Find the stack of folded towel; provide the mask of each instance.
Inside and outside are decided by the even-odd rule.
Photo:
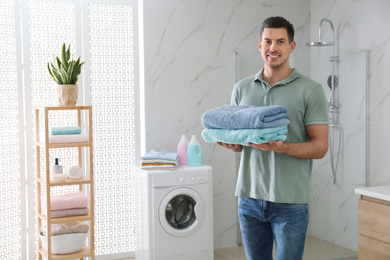
[[[285,118],[287,115],[287,108],[279,105],[275,106],[239,106],[226,105],[209,110],[202,115],[202,123],[205,128],[202,132],[202,136],[206,142],[221,142],[225,143],[246,145],[249,143],[259,144],[263,143],[267,143],[272,140],[286,140],[287,126],[290,122]]]
[[[82,222],[71,222],[69,223],[52,224],[51,227],[51,236],[63,235],[66,234],[83,233],[87,233],[89,229],[89,225]],[[45,223],[41,228],[41,235],[42,235],[46,236],[47,232],[47,228]]]
[[[149,153],[145,153],[141,158],[141,169],[175,169],[175,168],[178,164],[178,154],[173,152],[169,152],[168,150],[164,150],[160,151],[151,150]]]
[[[78,192],[58,195],[51,195],[50,206],[50,212],[51,218],[56,218],[69,216],[73,216],[86,215],[89,213],[88,204],[88,199],[83,192]],[[46,207],[46,200],[44,195],[42,198],[42,207],[45,211]]]
[[[88,134],[84,132],[82,132],[82,129],[78,126],[52,126],[54,127],[49,127],[49,143],[66,143],[83,142],[87,142],[88,140]]]
[[[89,229],[89,225],[82,222],[69,222],[71,223],[51,224],[51,228],[50,232],[51,236],[51,254],[67,254],[74,253],[80,251],[84,247],[88,233]],[[42,242],[42,246],[47,250],[47,226],[44,224],[41,228],[40,238]]]

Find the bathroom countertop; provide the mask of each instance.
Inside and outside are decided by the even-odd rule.
[[[385,185],[387,186],[377,186],[369,187],[355,188],[355,193],[361,195],[383,200],[390,201],[390,185]]]

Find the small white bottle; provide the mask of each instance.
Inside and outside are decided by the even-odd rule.
[[[59,159],[57,158],[55,158],[55,164],[50,166],[50,173],[56,173],[63,174],[63,166],[59,165]]]
[[[182,136],[180,141],[178,144],[177,148],[178,160],[178,164],[181,165],[187,165],[188,163],[187,157],[188,143],[189,143],[187,139],[185,134],[182,134]]]
[[[188,164],[190,166],[201,166],[202,164],[202,150],[200,144],[197,139],[196,136],[197,135],[192,135],[191,141],[190,142],[188,146],[187,154]]]

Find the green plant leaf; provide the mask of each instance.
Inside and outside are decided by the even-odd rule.
[[[66,47],[65,42],[62,46],[61,51],[61,60],[63,65],[66,71],[68,67],[69,66],[68,62],[69,58],[68,60],[67,55]]]
[[[55,78],[55,80],[58,84],[62,85],[60,84],[64,84],[60,76],[60,73],[57,73],[57,71],[52,71]]]
[[[76,61],[71,59],[70,44],[66,50],[66,45],[64,42],[61,49],[61,59],[57,56],[53,62],[54,63],[47,64],[47,68],[51,77],[60,85],[65,84],[77,84],[78,77],[81,73],[81,67],[85,62],[80,63],[80,56]]]

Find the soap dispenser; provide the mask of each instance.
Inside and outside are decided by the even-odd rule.
[[[55,164],[50,166],[50,173],[58,173],[63,174],[63,166],[59,165],[59,159],[57,158],[55,158]]]
[[[190,142],[188,146],[187,154],[188,164],[190,166],[201,166],[202,164],[202,152],[200,144],[197,139],[196,136],[197,135],[192,135],[191,141]]]

